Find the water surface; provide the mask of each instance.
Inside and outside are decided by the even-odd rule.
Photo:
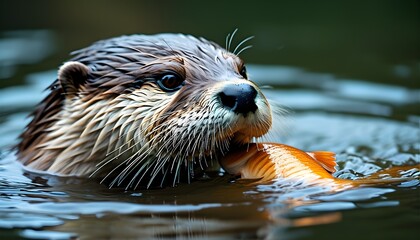
[[[129,238],[158,239],[164,238],[207,239],[415,239],[420,235],[420,184],[418,180],[409,180],[396,184],[362,188],[333,193],[318,187],[303,187],[298,184],[280,180],[260,185],[239,181],[223,173],[173,188],[128,190],[111,188],[88,179],[67,178],[24,172],[10,149],[29,120],[27,116],[46,94],[43,90],[56,78],[56,69],[67,57],[70,51],[81,48],[98,39],[135,32],[186,32],[207,37],[223,45],[225,35],[236,27],[240,29],[237,41],[247,34],[255,35],[254,48],[243,54],[251,79],[259,84],[275,109],[285,108],[290,112],[284,116],[276,116],[272,132],[264,140],[285,143],[306,150],[328,150],[337,152],[338,170],[335,175],[342,178],[355,179],[369,176],[390,166],[414,166],[397,174],[401,177],[420,177],[420,132],[419,37],[418,2],[406,1],[401,2],[371,1],[358,5],[353,2],[339,6],[328,1],[304,5],[283,2],[262,5],[227,3],[222,7],[212,3],[203,13],[203,7],[184,1],[163,6],[134,1],[130,5],[90,1],[81,7],[70,1],[40,3],[25,2],[27,8],[22,8],[17,0],[0,9],[0,74],[0,239],[7,239],[125,239]]]
[[[398,236],[414,237],[418,233],[419,213],[419,180],[412,180],[393,185],[355,189],[339,193],[331,193],[319,187],[302,187],[297,184],[280,180],[258,186],[234,180],[231,176],[216,176],[176,187],[157,190],[138,190],[110,189],[90,179],[63,178],[24,172],[7,147],[13,144],[27,122],[27,112],[43,95],[41,91],[55,76],[55,70],[27,75],[25,86],[1,89],[0,99],[2,115],[0,132],[2,147],[0,185],[0,227],[2,236],[13,238],[49,238],[66,239],[75,237],[88,238],[170,238],[175,237],[194,238],[272,238],[301,239],[324,236],[328,237],[331,229],[339,232],[354,228],[361,230],[365,236],[397,236],[395,232],[403,226],[405,231],[399,231]],[[275,86],[264,90],[274,107],[285,106],[291,111],[287,116],[277,119],[272,133],[266,140],[282,142],[307,150],[326,149],[338,152],[339,169],[336,175],[343,178],[354,179],[370,175],[389,166],[412,165],[413,169],[399,174],[406,177],[420,176],[419,165],[419,138],[418,117],[415,112],[393,119],[398,107],[418,103],[418,90],[395,86],[369,83],[361,80],[344,80],[305,71],[301,69],[279,66],[252,65],[248,67],[251,76],[262,86],[267,85]],[[304,79],[317,78],[319,83],[315,87]],[[352,238],[359,234],[350,232],[341,238]],[[371,89],[375,89],[376,94],[367,94]]]

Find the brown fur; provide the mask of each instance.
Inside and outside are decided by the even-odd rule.
[[[232,130],[223,129],[223,122],[218,123],[218,129],[210,129],[210,124],[204,125],[203,131],[178,125],[180,121],[192,119],[194,114],[204,122],[209,111],[213,111],[215,107],[212,96],[229,80],[249,83],[257,88],[253,83],[243,79],[239,72],[243,64],[241,59],[209,41],[184,35],[169,34],[151,35],[140,35],[124,36],[98,42],[87,48],[74,52],[74,57],[60,69],[58,79],[48,88],[49,94],[34,111],[33,118],[22,135],[18,148],[19,159],[31,168],[66,175],[88,176],[96,172],[102,161],[107,160],[112,163],[101,169],[100,177],[109,174],[122,164],[137,166],[148,154],[162,162],[156,171],[169,161],[168,158],[183,158],[178,152],[182,150],[186,158],[212,154],[219,148],[216,138],[235,138],[242,142],[246,142],[267,132],[271,124],[271,113],[265,99],[261,94],[262,107],[261,115],[255,116],[253,122],[244,128],[239,124],[228,126]],[[169,71],[175,72],[185,78],[185,86],[179,91],[172,93],[163,92],[151,79]],[[178,144],[184,135],[190,137],[194,135],[209,143],[192,143]],[[203,136],[205,131],[214,131],[214,136]],[[149,146],[150,152],[142,155],[145,146]],[[228,121],[221,118],[225,115],[221,114],[216,121]],[[251,121],[238,118],[234,121]],[[127,171],[134,171],[127,167]]]

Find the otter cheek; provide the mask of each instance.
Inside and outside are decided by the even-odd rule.
[[[256,118],[261,122],[263,122],[266,127],[265,133],[264,134],[271,128],[272,122],[272,111],[270,105],[264,95],[260,92],[259,93],[256,100],[256,102],[258,107],[258,111],[256,113]]]

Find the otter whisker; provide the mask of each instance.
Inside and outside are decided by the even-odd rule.
[[[248,37],[241,41],[236,47],[232,53],[238,55],[240,54],[236,54],[236,51],[246,42],[254,38],[254,36],[249,36],[251,37]]]
[[[145,173],[149,172],[151,169],[151,171],[149,174],[149,180],[147,186],[147,188],[149,188],[153,182],[155,178],[164,167],[166,163],[169,159],[169,157],[162,158],[164,159],[158,158],[158,160],[153,164],[149,164],[148,168],[145,171]],[[153,169],[150,168],[154,167],[153,168]]]
[[[153,165],[148,162],[146,170],[144,170],[143,174],[139,179],[135,187],[136,189],[143,178]],[[147,183],[147,188],[149,188],[154,179],[154,175],[153,173],[150,175],[151,177],[148,184]],[[158,160],[158,165],[160,161],[161,163],[161,164],[166,162],[167,160],[162,161],[162,159],[161,161],[159,157]],[[144,164],[143,166],[140,168],[143,168]],[[157,165],[156,163],[155,166]]]
[[[269,132],[264,136],[266,140],[270,142],[274,141],[278,141],[278,136],[287,136],[289,127],[289,117],[288,117],[292,111],[291,109],[286,107],[283,105],[271,101],[270,103],[272,112],[273,118],[275,121],[272,123],[265,120],[264,123],[265,126],[270,126],[272,125]]]
[[[174,168],[178,162],[175,160],[178,158],[179,154],[177,154],[174,158],[174,160],[173,160],[171,165],[169,169],[170,169],[171,173],[174,172]]]
[[[108,173],[101,181],[100,183],[103,183],[108,177],[112,175],[112,173],[125,163],[128,160],[126,160],[122,162],[115,167],[109,172]],[[114,184],[114,180],[110,185],[109,187],[110,187],[111,189]]]
[[[150,187],[150,185],[151,185],[153,181],[156,177],[158,175],[159,171],[165,172],[164,168],[167,163],[170,159],[170,157],[168,156],[166,157],[162,160],[160,160],[160,162],[159,166],[152,171],[150,181],[149,179],[148,187]],[[174,158],[173,161],[176,161],[176,158]]]
[[[217,131],[216,121],[213,121],[213,126],[212,130],[213,129],[212,133],[212,137],[215,141],[212,142],[212,148],[218,147],[217,146],[218,139],[217,141],[216,136],[216,129]]]
[[[198,157],[200,160],[200,157],[202,149],[202,142],[201,133],[203,132],[200,132],[196,139],[189,139],[190,143],[192,141],[194,141],[194,143],[190,152],[191,152],[191,156],[193,157],[197,155],[197,150],[198,152]],[[203,169],[200,161],[199,160],[200,166],[200,168]],[[194,136],[196,134],[195,132]]]
[[[139,164],[143,161],[150,156],[150,154],[152,151],[153,147],[147,144],[143,145],[133,156],[137,156],[136,157],[133,161],[132,159],[131,163],[122,171],[123,175],[128,175],[135,169],[137,168],[138,164]],[[137,170],[140,172],[141,169]]]
[[[127,176],[135,169],[137,169],[137,171],[131,179],[127,185],[127,188],[133,186],[133,184],[137,178],[140,174],[144,174],[141,176],[144,176],[145,172],[146,171],[142,171],[149,166],[151,160],[144,157],[137,157],[133,162],[129,171],[127,169],[125,176]],[[138,170],[137,167],[141,164],[139,163],[143,163]]]
[[[126,174],[126,170],[131,169],[129,168],[139,160],[137,159],[142,159],[146,156],[150,154],[149,150],[147,149],[147,145],[143,145],[139,150],[134,153],[120,164],[115,167],[112,171],[108,173],[107,177],[112,174],[115,170],[119,169],[122,165],[126,164],[125,170],[121,171],[114,179],[114,182],[118,179],[122,177]],[[117,183],[119,184],[118,185],[122,182],[121,181]],[[135,158],[135,159],[133,162],[132,159]],[[132,162],[129,164],[127,163]]]
[[[205,170],[204,169],[202,162],[203,155],[202,151],[199,151],[198,158],[198,163],[200,167],[201,170]],[[195,155],[195,152],[192,154]],[[204,163],[207,165],[207,162]],[[202,146],[199,147],[202,148]]]
[[[191,178],[192,178],[196,177],[194,175],[193,163],[190,161],[188,161],[187,163],[188,167],[187,165],[188,172],[187,176],[188,178],[187,182],[190,183],[191,183]]]
[[[162,39],[162,40],[168,47],[171,51],[169,52],[176,56],[177,55],[179,55],[176,51],[172,49],[172,47],[167,43],[169,42],[165,41],[165,39]]]
[[[140,164],[150,153],[150,151],[148,150],[144,150],[146,149],[146,145],[145,145],[138,151],[129,158],[126,161],[126,163],[130,162],[115,178],[115,180],[118,179],[118,185],[119,185],[130,175],[133,170],[135,170],[139,163]],[[139,154],[140,152],[140,156]],[[134,161],[133,159],[134,157]]]
[[[169,170],[169,168],[166,168],[163,173],[162,179],[160,185],[160,187],[163,187],[164,182],[166,178],[166,176]]]
[[[98,167],[99,167],[95,172],[91,174],[91,176],[103,167],[109,163],[115,160],[116,159],[117,159],[128,151],[132,149],[135,145],[132,145],[134,146],[128,148],[121,152],[120,152],[116,155],[108,160],[106,158],[96,165]]]
[[[156,169],[156,166],[157,168],[160,162],[162,157],[167,157],[167,151],[165,151],[165,147],[166,148],[168,147],[164,144],[162,145],[161,145],[157,154],[156,155],[157,159],[158,158],[156,161],[157,164],[156,164],[154,169]],[[166,141],[169,142],[171,141]]]
[[[132,145],[112,158],[108,160],[105,159],[99,163],[97,166],[98,168],[90,175],[90,177],[92,176],[101,169],[108,164],[118,158],[122,155],[124,154],[135,146],[137,145]],[[144,146],[141,148],[129,158],[126,160],[122,162],[125,163],[131,159],[139,153],[137,152],[143,152],[142,156],[150,153],[150,150],[146,151],[144,150],[145,148],[145,146]],[[109,173],[108,174],[107,176],[114,172],[116,168],[114,170]],[[122,166],[123,165],[118,165],[118,167]],[[122,147],[118,148],[121,149]],[[101,166],[98,167],[98,165],[99,165]],[[104,177],[103,181],[105,179]]]
[[[235,35],[238,30],[238,28],[236,28],[231,35],[229,40],[227,50],[230,51],[231,44],[233,39]]]
[[[107,153],[107,156],[114,153],[114,152],[119,151],[126,145],[128,145],[133,141],[135,137],[139,136],[142,132],[141,130],[139,134],[134,134],[132,138],[130,139],[125,139],[125,143],[123,144],[117,144],[117,146],[119,145],[120,147],[116,149],[111,152]],[[140,127],[141,126],[135,127],[137,128],[131,127],[130,129],[127,133],[127,134],[122,134],[120,130],[120,132],[119,137],[120,135],[119,139],[121,139],[126,135],[128,135],[129,132],[138,130]],[[119,155],[123,154],[124,153],[128,150],[135,146],[135,143],[133,146],[129,146],[126,151],[120,153]],[[147,135],[144,136],[146,137],[147,137],[157,130],[156,130],[152,132],[151,132]],[[143,134],[144,135],[144,131]]]
[[[228,40],[230,36],[230,33],[228,33],[225,39],[225,48],[228,52],[229,51],[228,44]]]
[[[178,182],[180,181],[179,177],[179,173],[181,165],[182,165],[182,161],[178,160],[177,163],[177,167],[175,171],[175,174],[174,179],[172,184],[175,185],[176,181]]]
[[[167,139],[164,144],[160,147],[159,153],[156,155],[162,155],[163,151],[163,149],[167,148],[169,146],[174,144],[170,142],[174,142],[170,139]],[[169,159],[168,155],[163,161],[161,160],[159,160],[157,161],[161,163],[158,169],[156,170],[154,170],[153,175],[156,175],[159,169],[163,167]],[[173,158],[172,166],[171,169],[173,169],[174,165],[175,164],[177,163],[177,159],[181,158],[179,154]],[[176,172],[179,171],[179,167],[178,166]],[[179,149],[181,150],[180,153],[181,153],[185,150]],[[171,138],[175,140],[173,137]]]
[[[102,160],[102,161],[97,164],[96,165],[97,168],[89,175],[89,178],[93,177],[94,175],[107,165],[117,159],[125,153],[130,150],[135,146],[133,145],[132,147],[128,148],[122,152],[121,152],[115,156],[109,159],[106,158]]]
[[[134,185],[134,189],[136,189],[145,175],[146,175],[147,171],[148,170],[142,170],[150,166],[150,161],[146,161],[140,168],[135,175],[130,181],[128,186],[133,186],[133,185],[135,181],[138,177],[141,173],[142,174],[138,180],[137,181],[136,185]]]
[[[253,45],[249,45],[245,47],[240,50],[236,55],[238,56],[244,51],[253,47]]]
[[[188,149],[191,151],[193,157],[195,155],[193,154],[196,150],[196,149],[200,143],[201,137],[202,132],[200,132],[197,137],[195,132],[193,135],[196,136],[196,140],[195,138],[194,141],[192,141],[190,140],[188,145],[187,148]],[[192,146],[191,144],[192,142]]]

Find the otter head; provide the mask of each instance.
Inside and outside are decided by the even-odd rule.
[[[190,176],[195,166],[205,168],[211,161],[235,146],[246,144],[266,133],[271,126],[271,112],[269,104],[255,83],[249,80],[244,63],[240,58],[215,44],[204,39],[184,35],[162,34],[149,36],[141,35],[125,36],[98,42],[87,48],[75,52],[75,57],[60,68],[57,79],[50,87],[50,94],[39,106],[34,113],[34,118],[22,135],[22,141],[19,145],[19,158],[29,167],[62,175],[95,176],[112,179],[111,184],[124,184],[131,187],[143,183],[150,184],[170,177],[175,184],[184,175]]]

